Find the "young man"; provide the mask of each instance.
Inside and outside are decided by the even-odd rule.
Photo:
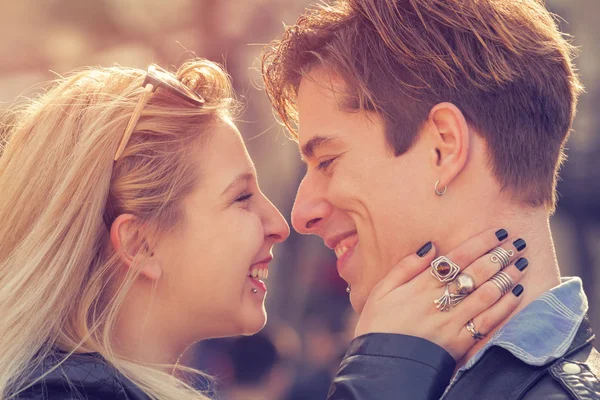
[[[529,268],[522,284],[528,288],[519,309],[495,332],[478,332],[474,326],[467,327],[481,341],[458,363],[458,370],[443,395],[443,399],[541,399],[600,398],[600,358],[592,346],[593,335],[586,316],[588,305],[579,278],[560,278],[548,221],[556,205],[555,185],[581,86],[571,60],[572,48],[557,28],[551,15],[538,0],[344,0],[310,9],[267,50],[262,61],[267,92],[278,115],[297,140],[308,170],[299,188],[292,216],[293,227],[301,233],[319,235],[338,257],[338,272],[349,283],[351,303],[360,313],[374,287],[397,261],[431,237],[442,254],[484,228],[500,224],[527,237]],[[393,368],[394,347],[403,346],[398,337],[382,335],[391,354],[381,354],[381,370]],[[338,375],[335,385],[352,392],[352,373]],[[375,385],[366,398],[383,399]],[[524,243],[514,242],[517,251]]]

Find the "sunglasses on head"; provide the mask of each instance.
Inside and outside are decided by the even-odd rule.
[[[130,119],[114,157],[115,162],[121,157],[145,106],[148,102],[153,94],[159,87],[168,91],[197,106],[202,106],[205,102],[204,98],[196,92],[181,82],[171,73],[152,63],[148,68],[146,76],[142,85],[144,90],[140,99]]]

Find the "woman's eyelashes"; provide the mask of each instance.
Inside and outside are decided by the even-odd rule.
[[[243,193],[235,199],[235,202],[240,203],[248,202],[253,196],[254,195],[253,193],[245,192]]]

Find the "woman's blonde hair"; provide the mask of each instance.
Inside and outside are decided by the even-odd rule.
[[[26,387],[31,374],[54,349],[69,352],[97,352],[152,398],[162,399],[207,398],[170,371],[156,366],[141,365],[118,356],[111,345],[111,331],[120,306],[135,277],[135,268],[131,268],[126,279],[119,278],[118,258],[110,245],[109,232],[111,224],[119,214],[130,213],[157,237],[176,226],[182,217],[180,200],[192,191],[200,178],[192,144],[208,136],[215,123],[230,115],[236,105],[228,76],[219,66],[206,60],[197,59],[186,62],[176,73],[178,78],[205,98],[206,102],[202,107],[195,106],[165,90],[158,89],[146,106],[124,153],[116,163],[113,158],[126,126],[141,95],[145,71],[120,67],[82,69],[56,81],[49,90],[32,101],[6,112],[0,130],[0,359],[0,397],[10,399]]]

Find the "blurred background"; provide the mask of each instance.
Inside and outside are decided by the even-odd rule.
[[[13,99],[34,85],[80,66],[118,64],[143,68],[153,61],[165,67],[174,66],[195,54],[224,64],[231,75],[237,92],[246,104],[240,127],[256,165],[263,190],[288,219],[297,186],[304,172],[296,147],[275,122],[266,95],[257,88],[261,83],[258,58],[263,46],[283,31],[283,24],[292,24],[311,0],[0,0],[0,60],[0,109],[8,106]],[[268,284],[269,323],[261,334],[250,337],[206,341],[191,348],[184,356],[192,363],[214,376],[218,399],[241,399],[324,399],[332,376],[351,337],[356,317],[350,308],[344,284],[336,274],[334,253],[325,248],[320,240],[291,233],[290,240],[276,248]],[[590,302],[591,316],[596,332],[600,332],[600,276],[600,156],[600,114],[596,106],[600,101],[600,42],[595,30],[600,24],[600,3],[596,0],[548,0],[548,7],[562,17],[563,30],[573,35],[575,44],[582,49],[577,64],[587,91],[581,98],[573,134],[568,145],[569,162],[563,170],[558,211],[552,220],[558,256],[563,274],[582,276]]]

